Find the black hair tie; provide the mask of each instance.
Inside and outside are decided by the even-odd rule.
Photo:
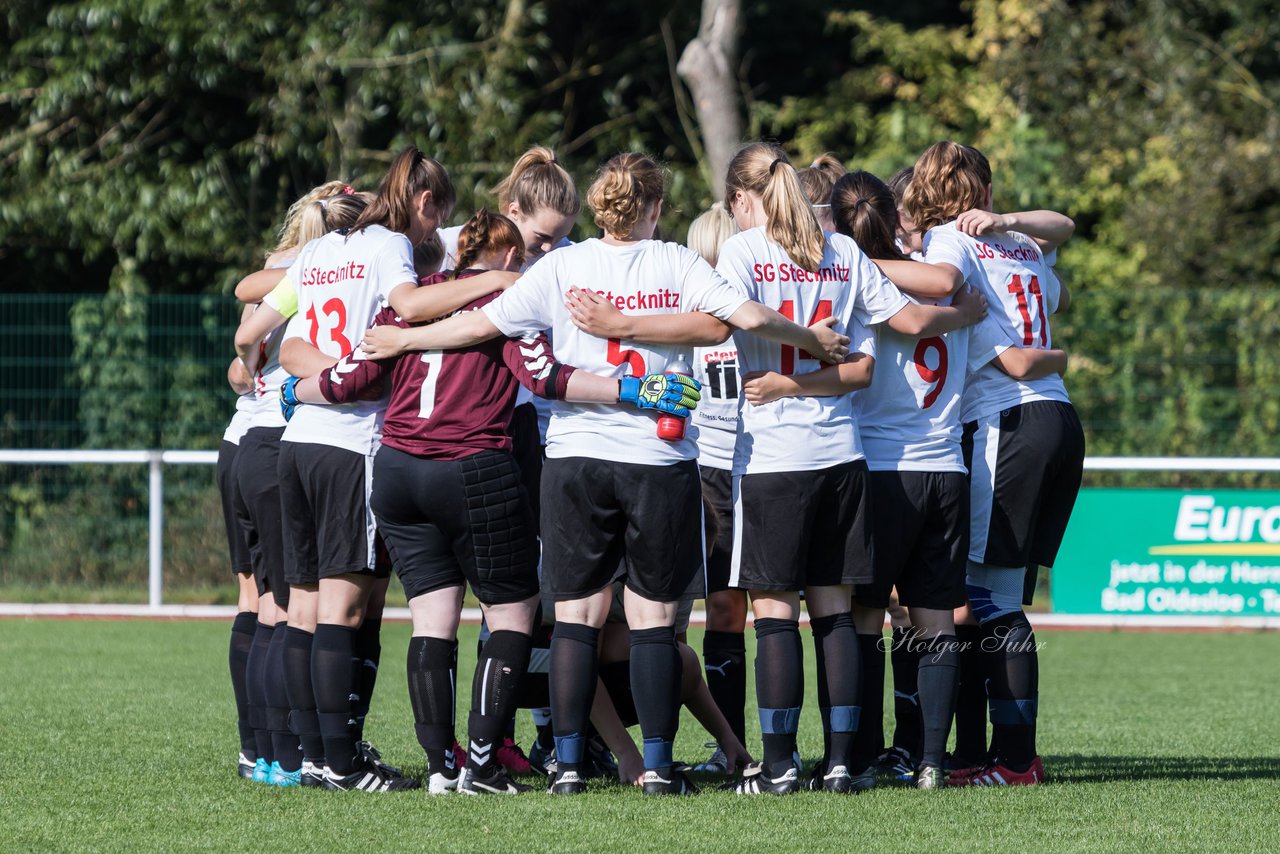
[[[783,158],[775,158],[772,162],[769,168],[769,172],[770,176],[773,176],[778,165],[785,162]]]

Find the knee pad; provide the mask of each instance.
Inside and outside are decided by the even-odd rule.
[[[1024,590],[1025,569],[1021,567],[1013,568],[997,567],[969,562],[966,575],[966,590],[973,613],[980,626],[1011,614],[1021,613]]]

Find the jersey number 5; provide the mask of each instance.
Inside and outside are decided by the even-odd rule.
[[[790,375],[795,372],[796,348],[789,345],[781,345],[781,356],[780,373],[784,375]],[[819,321],[832,316],[833,302],[829,300],[820,300],[806,325],[811,326]],[[784,300],[777,311],[789,320],[795,322],[795,304],[793,300]],[[801,349],[798,358],[815,360],[818,358]]]
[[[617,338],[608,338],[607,360],[609,364],[617,366],[625,363],[630,366],[632,377],[643,377],[647,374],[643,357],[636,351],[629,349],[625,350],[621,349],[621,341]]]
[[[321,308],[321,312],[327,324],[331,317],[336,317],[335,322],[328,329],[329,339],[341,349],[339,358],[344,358],[352,352],[352,345],[343,333],[347,320],[347,314],[345,306],[341,299],[335,297],[327,301]],[[319,348],[320,317],[317,313],[314,303],[307,311],[305,316],[310,322],[310,341],[313,346]]]
[[[948,353],[945,340],[941,336],[919,339],[914,351],[913,358],[914,367],[921,378],[933,386],[924,394],[921,404],[921,409],[928,409],[935,403],[946,381],[948,369]],[[930,351],[937,352],[937,366],[931,369],[928,365]]]

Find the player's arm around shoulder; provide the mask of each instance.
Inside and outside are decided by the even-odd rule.
[[[838,396],[869,387],[874,377],[875,360],[873,356],[860,352],[853,352],[841,364],[826,366],[816,371],[798,375],[787,375],[772,371],[749,373],[744,379],[743,394],[748,403],[754,406],[761,406],[785,397],[817,397]]]
[[[1015,345],[1004,350],[993,360],[998,368],[1013,379],[1020,381],[1032,381],[1056,374],[1065,375],[1068,367],[1068,354],[1062,349],[1042,349],[1026,348]]]

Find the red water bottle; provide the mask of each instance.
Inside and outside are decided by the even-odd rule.
[[[683,439],[685,434],[686,418],[672,415],[663,415],[657,421],[657,434],[659,438],[669,441],[678,441]],[[668,364],[665,373],[692,376],[692,370],[688,362],[679,359]]]

